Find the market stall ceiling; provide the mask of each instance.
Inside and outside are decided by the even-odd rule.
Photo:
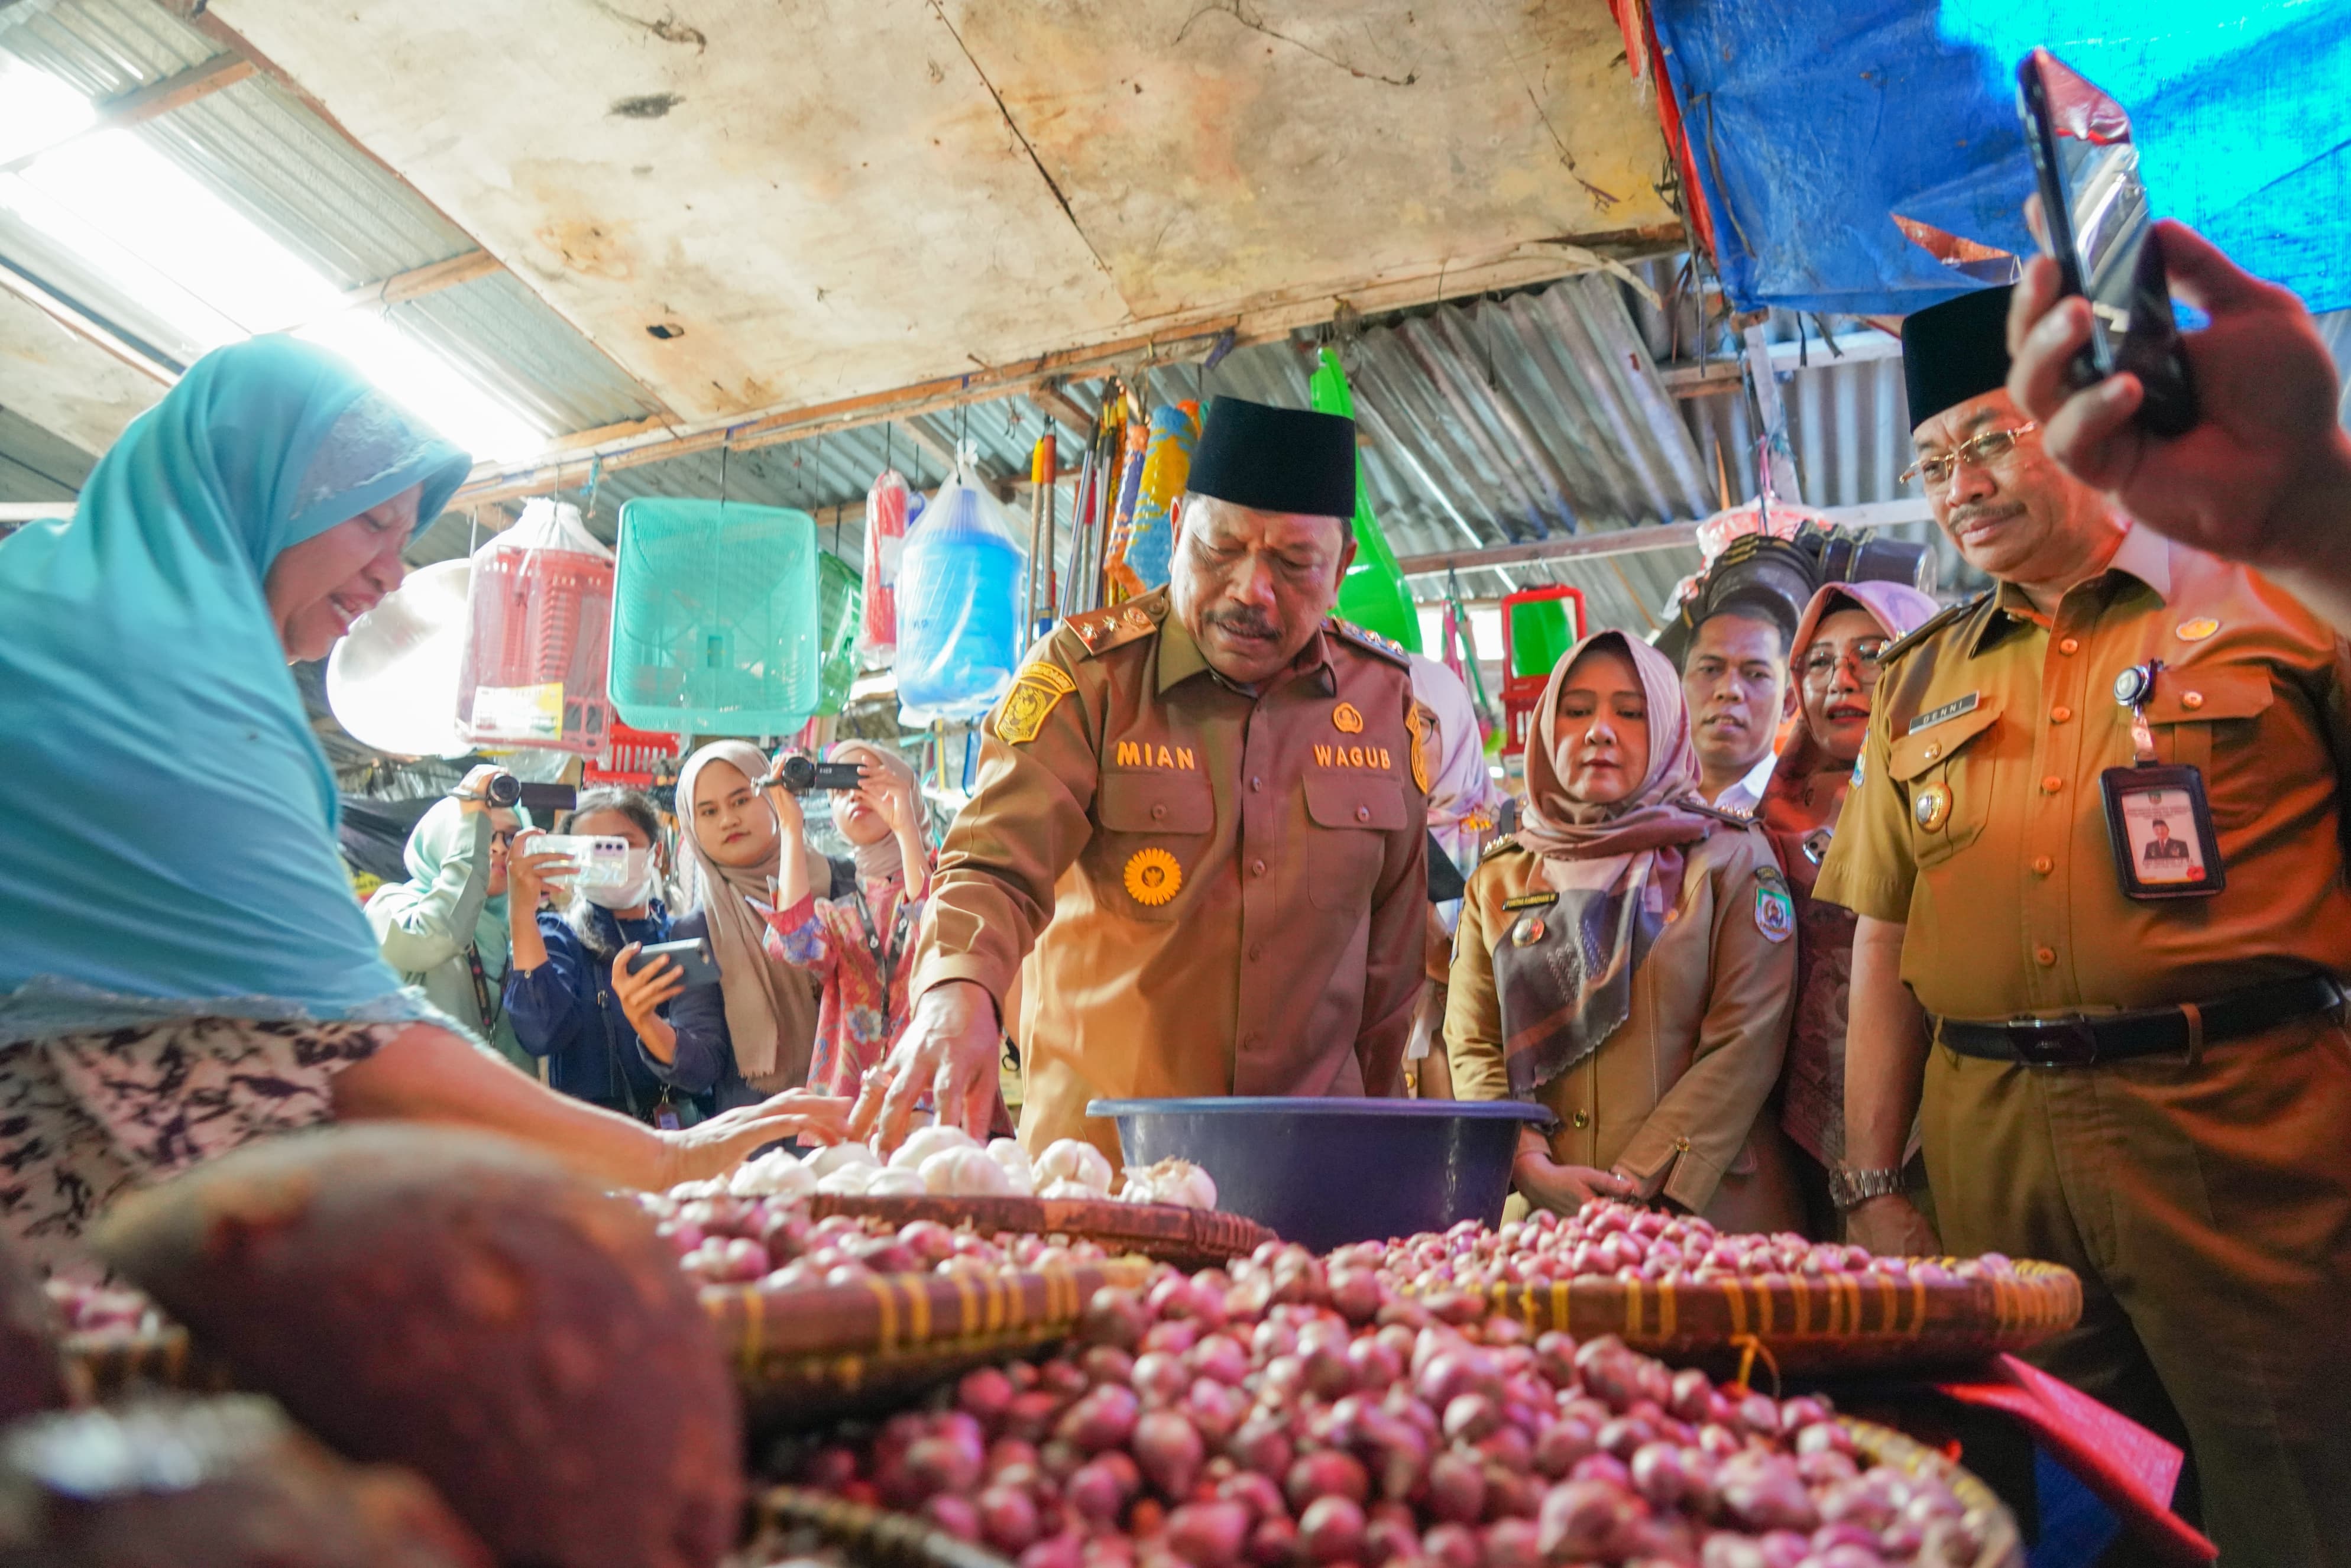
[[[134,416],[159,399],[165,389],[162,384],[63,326],[46,312],[5,287],[0,287],[0,405],[91,455],[102,453]]]
[[[349,129],[681,415],[705,421],[859,395],[1067,349],[1423,276],[1539,259],[1559,244],[1669,227],[1656,124],[1617,63],[1622,39],[1604,7],[1371,0],[1335,10],[1298,1],[1102,0],[1019,6],[966,0],[817,0],[783,7],[745,0],[693,0],[658,11],[592,0],[417,0],[406,5],[324,9],[298,0],[216,0],[212,10],[292,74]]]

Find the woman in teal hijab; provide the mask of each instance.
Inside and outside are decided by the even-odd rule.
[[[335,785],[286,665],[319,657],[402,576],[400,552],[419,519],[435,517],[467,472],[466,455],[423,428],[330,353],[273,336],[215,350],[128,429],[89,477],[72,519],[26,526],[0,549],[0,1221],[57,1260],[109,1197],[249,1140],[329,1119],[400,1118],[492,1127],[538,1145],[614,1186],[653,1186],[724,1170],[762,1143],[839,1127],[835,1103],[781,1098],[668,1134],[558,1096],[493,1061],[385,962],[339,863]]]
[[[503,1004],[503,983],[509,961],[507,856],[518,830],[531,825],[528,813],[518,809],[494,809],[476,800],[453,798],[437,801],[417,823],[406,842],[403,858],[411,881],[383,885],[368,899],[364,911],[386,961],[441,1010],[475,1029],[511,1065],[538,1077],[537,1060],[521,1048]]]

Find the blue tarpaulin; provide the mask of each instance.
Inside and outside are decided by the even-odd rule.
[[[2109,0],[1651,0],[1664,68],[1681,109],[1692,162],[1714,220],[1717,262],[1735,306],[1901,315],[1973,287],[1903,235],[1896,214],[2002,251],[2031,253],[2020,208],[2035,183],[2015,108],[2014,68],[2033,46],[2044,46],[2129,111],[2153,208],[2198,227],[2250,269],[2295,289],[2314,310],[2351,306],[2351,0],[2227,5],[2203,0],[2124,5]]]

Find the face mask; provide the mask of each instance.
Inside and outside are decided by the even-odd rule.
[[[587,886],[580,891],[587,901],[600,907],[615,910],[635,907],[647,902],[652,892],[653,877],[652,852],[649,849],[632,848],[629,852],[624,863],[624,879],[618,883]]]

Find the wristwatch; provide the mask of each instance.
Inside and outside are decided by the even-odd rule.
[[[1871,1199],[1903,1194],[1907,1186],[1901,1169],[1875,1169],[1856,1170],[1840,1166],[1830,1172],[1828,1177],[1829,1194],[1834,1207],[1842,1213]]]

